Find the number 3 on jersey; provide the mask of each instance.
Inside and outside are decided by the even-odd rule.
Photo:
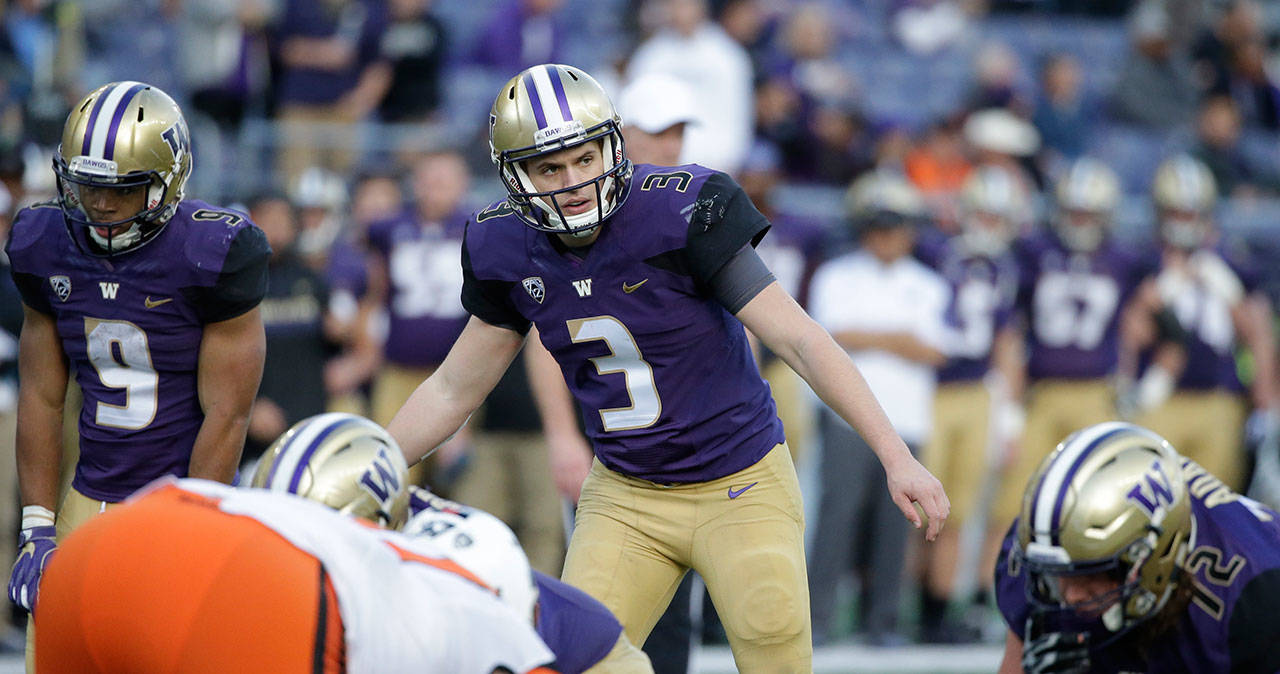
[[[125,321],[96,319],[85,317],[85,326],[88,359],[97,372],[103,385],[109,388],[126,390],[125,405],[121,406],[98,401],[94,422],[101,426],[133,430],[145,428],[154,420],[158,405],[158,375],[153,367],[147,337],[144,331],[135,324]],[[119,360],[113,352],[117,345],[119,352]]]
[[[617,319],[608,315],[571,320],[567,322],[570,339],[574,344],[603,339],[611,355],[591,359],[600,375],[623,373],[631,403],[629,407],[603,409],[599,410],[603,428],[607,432],[645,428],[656,423],[661,413],[661,401],[657,391],[651,366],[644,360],[634,339],[628,329]]]

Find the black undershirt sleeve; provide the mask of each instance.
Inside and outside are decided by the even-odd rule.
[[[730,313],[735,314],[739,311],[766,287],[775,281],[775,277],[751,245],[743,245],[711,278],[708,284],[712,294]]]
[[[723,266],[744,247],[755,247],[770,228],[770,223],[756,208],[741,187],[725,174],[716,172],[710,176],[700,190],[689,216],[685,253],[690,272],[698,282],[708,287],[712,279]]]
[[[1242,674],[1280,671],[1280,621],[1276,617],[1276,611],[1280,603],[1280,569],[1269,569],[1251,580],[1243,589],[1231,614],[1228,629],[1228,644],[1231,662],[1231,672]]]

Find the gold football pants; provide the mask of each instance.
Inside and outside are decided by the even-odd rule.
[[[584,485],[565,565],[564,580],[597,598],[619,618],[630,641],[641,647],[689,567],[701,573],[724,626],[740,672],[811,672],[812,646],[805,558],[803,509],[797,478],[788,448],[781,443],[755,464],[735,474],[708,482],[665,486],[615,473],[596,460]]]

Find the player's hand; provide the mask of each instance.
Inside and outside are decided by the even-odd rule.
[[[933,541],[941,530],[950,510],[949,500],[939,480],[914,458],[908,455],[904,458],[891,466],[885,465],[889,491],[893,501],[916,528],[920,528],[924,523],[914,504],[918,503],[927,523],[926,540]]]
[[[561,495],[577,504],[584,482],[590,470],[594,454],[586,438],[579,433],[548,437],[550,466],[555,484]]]
[[[19,542],[20,551],[12,570],[8,588],[9,600],[32,613],[36,604],[39,580],[49,559],[56,548],[56,527],[51,523],[47,525],[32,526],[22,529]]]
[[[1025,642],[1023,650],[1022,665],[1025,674],[1083,674],[1090,671],[1090,664],[1087,634],[1076,632],[1049,632]]]

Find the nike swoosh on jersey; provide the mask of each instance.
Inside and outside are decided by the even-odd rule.
[[[647,278],[633,285],[629,285],[624,281],[622,284],[623,291],[627,294],[630,294],[646,283],[648,279]]]
[[[147,309],[155,308],[156,307],[172,301],[174,298],[165,298],[156,300],[152,300],[149,295],[144,299],[144,303]]]
[[[728,497],[731,499],[735,499],[746,491],[757,484],[758,484],[758,481],[750,484],[740,489],[735,490],[732,486],[728,488]]]

